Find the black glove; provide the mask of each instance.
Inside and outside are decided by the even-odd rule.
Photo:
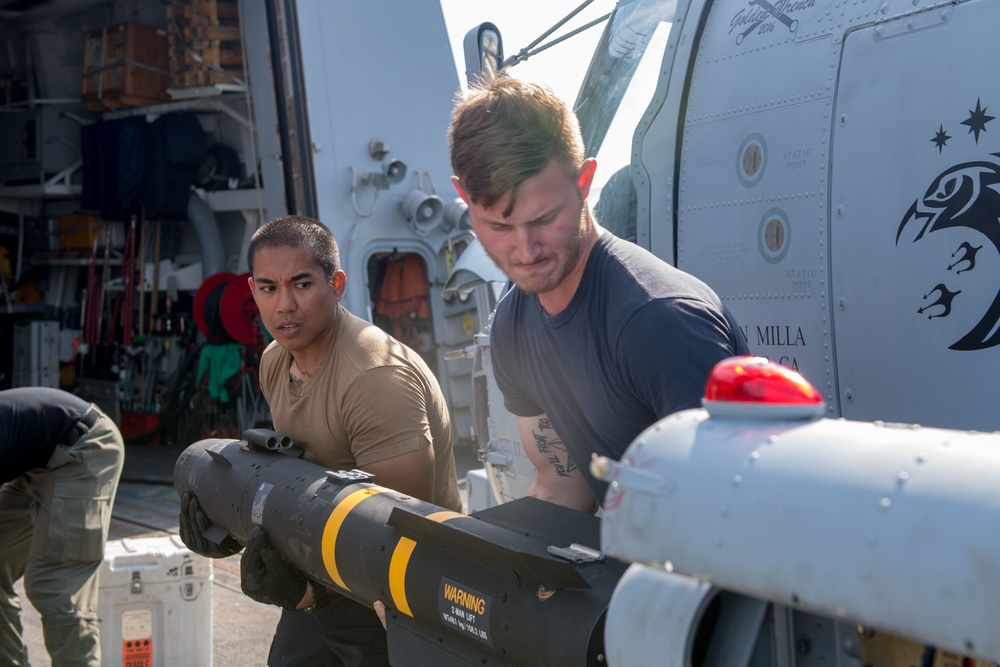
[[[279,606],[287,610],[294,610],[305,595],[307,588],[307,580],[299,571],[285,561],[272,546],[262,528],[258,526],[253,529],[241,560],[241,586],[245,595],[261,603]]]
[[[208,517],[202,510],[196,496],[192,493],[187,492],[182,495],[179,519],[179,533],[182,541],[191,551],[210,558],[224,558],[239,552],[244,547],[233,537],[229,534],[218,544],[211,541],[204,536],[211,523]]]

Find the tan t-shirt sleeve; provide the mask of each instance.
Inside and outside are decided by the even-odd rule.
[[[359,467],[407,453],[418,449],[420,435],[432,440],[424,387],[419,376],[412,370],[403,366],[382,366],[365,371],[353,381],[345,394],[342,417],[356,462]]]

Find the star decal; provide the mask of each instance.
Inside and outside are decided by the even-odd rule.
[[[961,124],[969,126],[969,133],[975,133],[975,140],[978,145],[979,136],[981,132],[986,132],[986,124],[996,118],[985,113],[987,109],[981,107],[981,103],[978,97],[975,111],[969,110],[970,116],[967,120],[961,122]]]
[[[930,140],[937,146],[939,150],[939,154],[941,153],[943,148],[951,137],[943,130],[943,123],[939,130],[936,134],[934,138]]]

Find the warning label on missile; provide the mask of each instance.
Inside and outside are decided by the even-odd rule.
[[[274,486],[266,482],[262,482],[255,495],[251,510],[251,520],[254,525],[262,525],[263,512],[266,500]]]
[[[442,622],[455,628],[461,632],[492,646],[489,630],[489,622],[492,599],[474,590],[457,583],[446,578],[442,578],[439,591],[439,606]]]

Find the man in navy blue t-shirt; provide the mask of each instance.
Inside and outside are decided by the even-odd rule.
[[[547,88],[503,76],[471,92],[454,110],[449,135],[454,185],[469,207],[470,223],[487,253],[515,284],[497,306],[490,330],[492,365],[507,408],[517,417],[522,443],[537,472],[529,495],[584,511],[595,512],[606,486],[591,476],[588,463],[594,453],[618,460],[638,433],[668,414],[700,405],[708,373],[719,360],[749,352],[738,326],[717,295],[701,281],[673,267],[644,250],[601,229],[587,203],[597,161],[585,157],[577,117]]]
[[[98,574],[109,529],[111,511],[123,462],[124,444],[116,424],[96,407],[67,392],[52,388],[28,387],[0,391],[0,664],[17,666],[30,664],[21,633],[20,604],[14,592],[14,584],[23,577],[26,595],[41,616],[46,647],[54,666],[101,667],[97,610]]]

